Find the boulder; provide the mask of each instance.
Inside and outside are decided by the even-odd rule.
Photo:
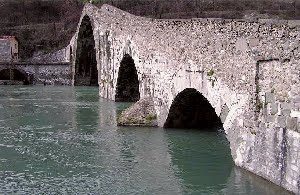
[[[141,99],[130,107],[122,112],[118,118],[116,123],[120,126],[142,126],[153,127],[158,126],[157,119],[157,117],[152,98],[145,98]]]

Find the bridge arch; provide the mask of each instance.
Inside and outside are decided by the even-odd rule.
[[[122,59],[120,63],[120,65],[118,73],[116,89],[115,101],[124,102],[135,102],[139,100],[140,99],[139,82],[138,75],[135,63],[133,59],[130,54],[125,54]]]
[[[2,84],[21,84],[26,85],[33,84],[33,80],[34,80],[32,75],[25,72],[25,71],[19,69],[13,68],[15,69],[5,68],[1,70],[0,71],[0,80]]]
[[[77,86],[98,86],[98,75],[96,55],[96,49],[93,23],[91,19],[88,15],[84,15],[82,19],[80,25],[77,39],[76,52],[75,64],[74,77],[74,85]]]
[[[185,88],[184,90],[177,94],[172,103],[166,120],[164,124],[164,128],[182,128],[191,129],[208,130],[210,131],[218,129],[214,127],[222,127],[222,123],[215,110],[210,103],[200,92],[193,88]]]

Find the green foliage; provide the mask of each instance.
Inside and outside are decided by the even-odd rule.
[[[271,93],[275,93],[275,89],[273,87],[271,90]]]
[[[214,70],[212,69],[207,72],[207,76],[208,76],[210,77],[214,75]]]
[[[127,124],[133,125],[138,124],[140,123],[138,119],[134,117],[130,118],[128,118]]]
[[[210,69],[207,73],[208,78],[209,76],[208,80],[212,83],[212,87],[216,86],[215,85],[215,81],[216,83],[217,79],[215,76],[213,76],[215,73],[213,69]]]
[[[250,130],[250,133],[254,135],[256,135],[257,134],[255,130],[251,129],[253,130]]]
[[[145,119],[147,120],[145,121],[152,121],[157,119],[157,116],[154,114],[150,114],[148,115],[147,115]]]
[[[256,102],[256,109],[259,113],[261,109],[262,110],[264,106],[264,103],[259,100],[259,101]]]

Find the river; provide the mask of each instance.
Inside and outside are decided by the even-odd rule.
[[[36,86],[32,87],[16,86],[0,86],[0,194],[172,194],[251,194],[255,195],[264,194],[288,194],[286,191],[250,173],[235,166],[231,157],[229,145],[224,134],[220,132],[212,133],[189,130],[153,128],[123,127],[116,127],[116,117],[120,111],[129,106],[129,103],[117,103],[98,97],[98,89],[90,87],[52,87]]]

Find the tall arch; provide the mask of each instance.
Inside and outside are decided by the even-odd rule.
[[[116,91],[115,100],[119,102],[135,102],[139,100],[140,98],[139,86],[139,82],[137,72],[134,61],[130,55],[126,53],[121,61],[118,75]]]
[[[14,81],[18,81],[19,85],[20,84],[28,85],[33,83],[33,79],[31,75],[29,75],[25,72],[17,69],[12,69],[6,68],[8,69],[2,69],[0,72],[0,80],[3,81],[4,84],[6,84],[10,83]],[[17,82],[13,83],[16,84],[16,83]]]
[[[80,27],[78,36],[77,45],[75,65],[75,69],[74,84],[76,86],[98,86],[98,76],[96,56],[95,41],[93,33],[93,29],[92,24],[90,19],[87,15],[83,17]]]
[[[165,128],[183,128],[190,129],[211,130],[215,130],[217,129],[212,127],[221,127],[222,123],[220,119],[216,114],[214,109],[206,98],[199,92],[195,89],[191,88],[187,88],[179,93],[175,98],[170,108],[168,116],[166,121],[164,125]]]

